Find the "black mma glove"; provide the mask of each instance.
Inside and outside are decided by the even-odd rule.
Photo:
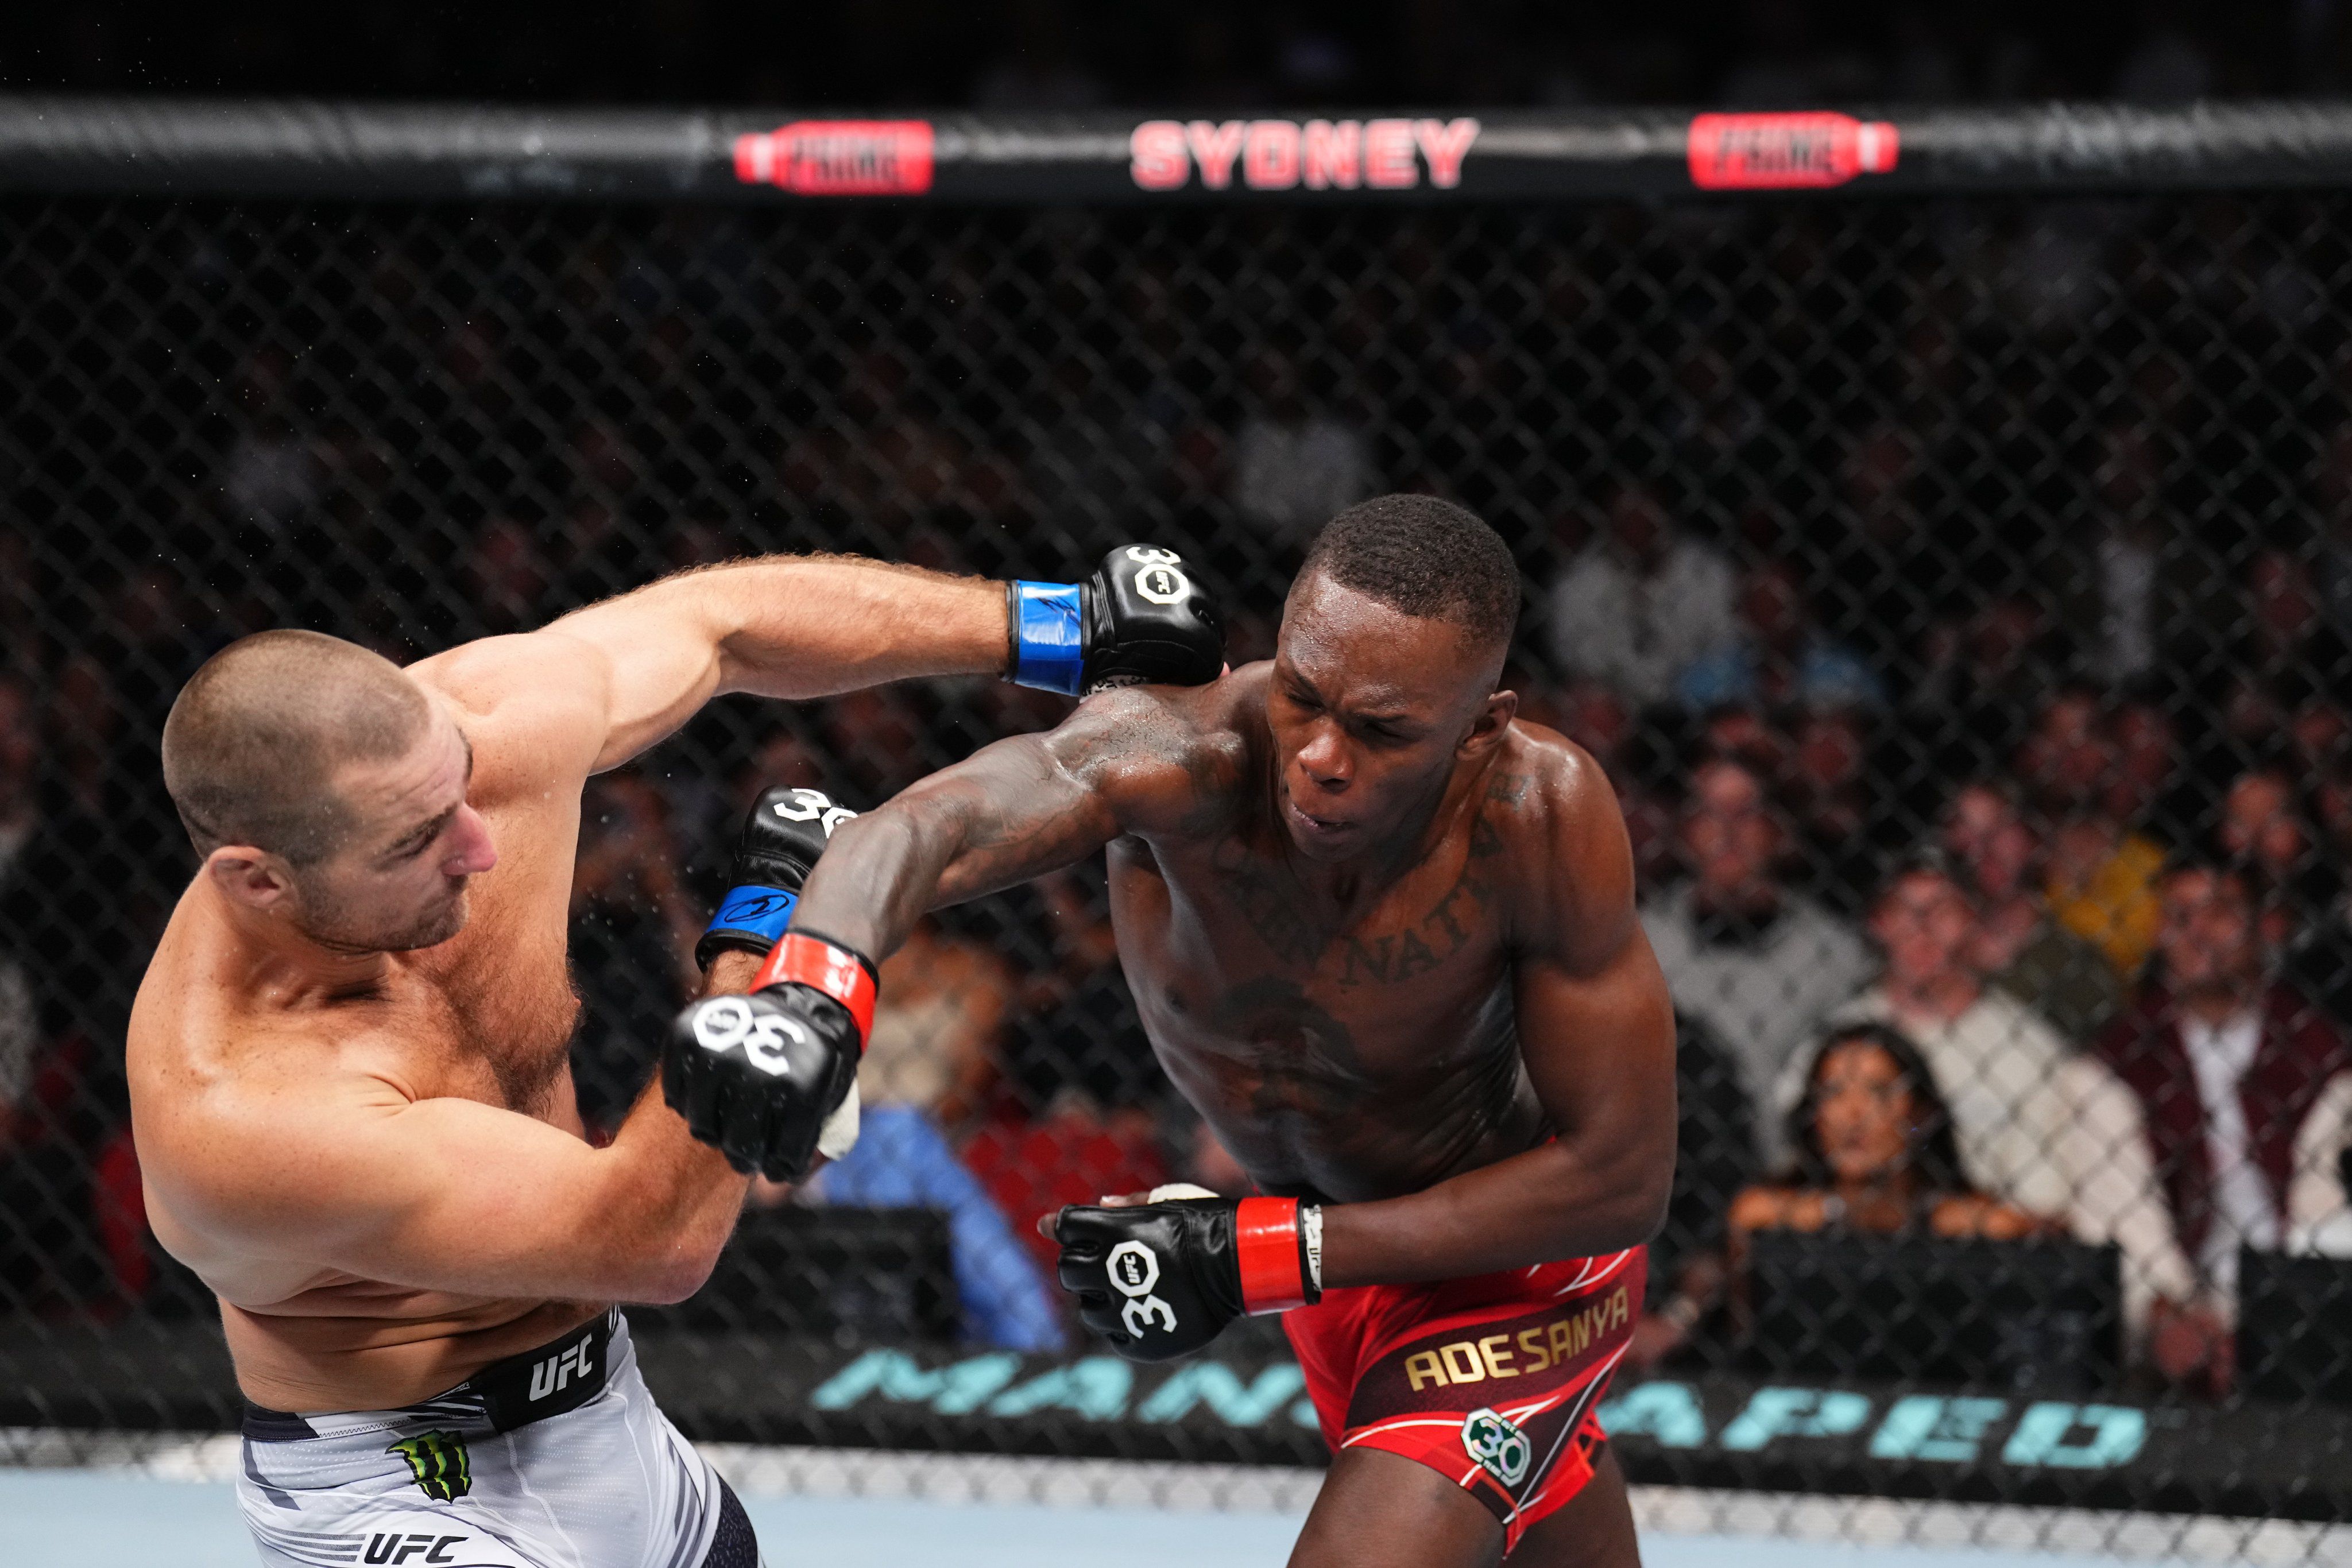
[[[1056,1270],[1060,1284],[1077,1297],[1080,1320],[1127,1359],[1153,1363],[1192,1354],[1208,1344],[1235,1316],[1283,1312],[1320,1300],[1321,1210],[1290,1198],[1223,1199],[1196,1187],[1180,1185],[1154,1189],[1151,1202],[1137,1207],[1071,1207],[1058,1212],[1053,1232],[1062,1248]]]
[[[877,984],[875,967],[856,952],[817,936],[790,932],[780,939],[754,979],[751,995],[703,998],[679,1013],[665,1042],[662,1075],[665,1101],[686,1120],[694,1137],[720,1150],[737,1170],[793,1183],[806,1176],[817,1152],[837,1158],[856,1142],[856,1072],[872,1026]]]
[[[1013,580],[1007,587],[1013,648],[1007,677],[1018,684],[1079,696],[1112,686],[1150,684],[1201,685],[1216,679],[1223,668],[1222,616],[1216,605],[1197,588],[1176,551],[1133,544],[1112,550],[1094,574],[1079,585]]]
[[[802,886],[836,827],[857,815],[816,789],[780,787],[763,791],[746,817],[730,873],[730,888],[694,951],[698,963],[707,969],[718,952],[732,949],[767,956],[789,925]]]

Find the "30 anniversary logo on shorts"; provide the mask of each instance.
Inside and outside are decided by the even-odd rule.
[[[412,1478],[429,1500],[449,1503],[467,1494],[471,1485],[469,1457],[464,1441],[455,1434],[433,1429],[391,1444],[385,1451],[401,1455],[409,1466]]]
[[[1461,1438],[1468,1455],[1507,1487],[1515,1487],[1526,1478],[1532,1458],[1532,1444],[1520,1427],[1488,1407],[1472,1411],[1464,1421]]]

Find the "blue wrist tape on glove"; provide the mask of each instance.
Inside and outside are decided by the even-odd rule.
[[[1081,687],[1083,657],[1079,585],[1017,580],[1014,584],[1014,684],[1076,695]]]
[[[799,898],[793,892],[761,885],[743,885],[731,889],[719,904],[707,930],[726,930],[753,933],[772,943],[780,939],[789,926]]]

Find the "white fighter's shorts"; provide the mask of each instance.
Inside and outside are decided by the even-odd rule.
[[[296,1415],[247,1406],[238,1499],[266,1567],[390,1563],[409,1568],[760,1568],[754,1531],[734,1493],[660,1412],[640,1376],[625,1324],[616,1311],[533,1351],[499,1362],[447,1393],[399,1410]]]

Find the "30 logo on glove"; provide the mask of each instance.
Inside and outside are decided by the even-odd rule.
[[[806,1028],[794,1019],[778,1013],[756,1009],[746,996],[727,996],[710,999],[693,1013],[692,1030],[697,1041],[704,1050],[721,1054],[739,1050],[752,1065],[774,1077],[791,1070],[787,1045],[807,1048],[814,1043]]]
[[[1216,679],[1223,667],[1222,616],[1216,605],[1191,578],[1177,552],[1160,546],[1133,545],[1113,549],[1085,583],[1065,584],[1022,580],[1007,584],[1012,647],[1008,676],[1018,684],[1078,695],[1117,686],[1145,684],[1201,685]]]
[[[845,1152],[856,1136],[855,1088],[857,1065],[871,1030],[877,985],[871,965],[856,952],[814,936],[794,932],[781,938],[748,994],[705,998],[680,1012],[665,1043],[662,1079],[666,1102],[684,1117],[695,1137],[719,1149],[738,1169],[785,1182],[804,1178],[820,1147],[835,1155]]]
[[[858,815],[818,789],[779,786],[764,791],[748,812],[730,869],[730,887],[696,947],[697,961],[707,967],[722,950],[767,955],[789,927],[803,883],[835,831]]]
[[[1284,1312],[1320,1299],[1319,1207],[1286,1198],[1222,1199],[1193,1187],[1163,1200],[1164,1187],[1144,1205],[1065,1207],[1055,1218],[1052,1233],[1062,1248],[1056,1272],[1061,1285],[1076,1295],[1080,1320],[1129,1359],[1156,1363],[1204,1347],[1237,1315]]]

